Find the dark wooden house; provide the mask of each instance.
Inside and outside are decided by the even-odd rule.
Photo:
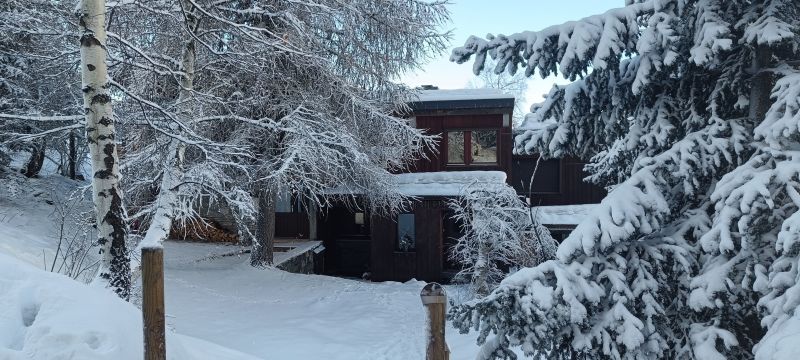
[[[519,194],[528,198],[535,205],[567,205],[597,203],[606,193],[583,182],[583,163],[577,159],[550,160],[541,162],[532,186],[528,187],[536,156],[512,156],[513,142],[512,116],[514,98],[501,92],[482,89],[478,90],[424,90],[417,102],[411,103],[412,113],[409,119],[414,126],[440,136],[439,148],[430,153],[428,159],[415,163],[411,171],[416,174],[401,174],[401,191],[418,199],[407,212],[390,217],[370,214],[341,207],[332,207],[321,211],[316,223],[316,233],[325,246],[325,273],[352,276],[368,275],[375,281],[404,281],[414,278],[427,281],[445,281],[457,271],[457,265],[448,261],[448,252],[461,227],[453,221],[447,206],[447,200],[456,197],[459,189],[474,181],[505,181],[516,188]],[[278,228],[286,226],[286,230],[276,230],[282,235],[309,233],[307,217],[286,215],[286,220],[276,219]],[[569,224],[550,224],[555,232],[569,230]]]

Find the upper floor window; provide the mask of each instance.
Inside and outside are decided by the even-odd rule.
[[[498,140],[498,131],[493,129],[477,129],[473,130],[460,130],[447,132],[447,164],[451,165],[494,164],[498,164],[498,154],[497,150]]]

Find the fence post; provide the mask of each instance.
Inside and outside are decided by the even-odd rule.
[[[444,289],[439,283],[429,283],[422,289],[420,294],[423,305],[427,308],[428,322],[428,330],[426,356],[426,360],[449,360],[449,351],[445,339],[445,324],[446,320],[445,316],[447,303],[447,297]]]
[[[144,360],[166,360],[165,329],[164,291],[163,256],[163,249],[160,247],[143,247],[142,252],[142,302],[144,337]]]

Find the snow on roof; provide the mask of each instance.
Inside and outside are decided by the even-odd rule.
[[[497,99],[514,99],[513,95],[505,93],[502,90],[483,88],[481,89],[451,89],[429,90],[423,90],[418,93],[417,102],[445,101],[472,100]]]
[[[449,171],[447,172],[430,172],[399,174],[394,175],[400,193],[411,196],[459,196],[463,190],[470,185],[483,183],[488,184],[501,184],[506,182],[506,173],[501,171]]]
[[[506,182],[506,173],[501,171],[448,171],[446,172],[429,172],[394,174],[392,179],[398,192],[407,196],[459,196],[469,186],[476,184],[501,184]],[[324,192],[330,195],[340,194],[361,194],[360,190],[353,190],[351,187],[343,186],[329,189]]]
[[[553,118],[542,121],[537,121],[539,120],[535,118],[526,116],[522,123],[514,130],[521,131],[529,130],[532,131],[539,131],[547,128],[551,126],[555,126],[558,124]]]
[[[590,214],[591,212],[598,204],[584,204],[580,205],[569,205],[547,206],[540,206],[534,207],[534,212],[541,224],[548,225],[576,225]]]

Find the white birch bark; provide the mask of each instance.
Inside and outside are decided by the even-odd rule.
[[[175,187],[178,185],[181,174],[175,161],[170,161],[165,169],[160,183],[159,192],[155,205],[156,210],[143,239],[137,247],[137,252],[140,252],[142,248],[148,248],[161,247],[163,242],[169,235],[173,222],[177,200],[177,195]],[[178,141],[174,139],[170,141],[167,152],[170,154],[177,154],[179,146]],[[138,269],[140,264],[137,262],[132,264],[134,269]]]
[[[109,82],[106,61],[105,0],[81,0],[77,14],[81,33],[80,42],[82,85],[86,123],[86,134],[90,152],[93,174],[92,184],[99,244],[102,257],[101,264],[95,283],[109,287],[123,299],[128,299],[130,294],[130,274],[129,259],[125,242],[127,231],[122,200],[122,193],[119,187],[120,176],[119,163],[115,141],[115,122],[109,90]]]
[[[156,211],[141,243],[137,248],[152,247],[161,247],[163,242],[169,235],[175,216],[175,207],[178,200],[177,187],[182,182],[185,145],[173,137],[168,144],[168,156],[163,173],[158,196],[155,203]],[[192,95],[195,72],[196,51],[193,37],[189,36],[184,44],[182,56],[181,69],[183,73],[180,82],[181,87],[178,98],[178,105],[180,109],[178,114],[179,120],[186,124],[190,122],[194,112],[192,101]],[[185,22],[187,29],[194,33],[197,29],[198,20],[191,11],[190,5],[186,2],[182,2]],[[176,133],[180,131],[178,126],[173,126],[172,132]]]

